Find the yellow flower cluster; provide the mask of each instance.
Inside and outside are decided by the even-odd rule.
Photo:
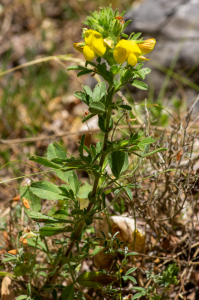
[[[89,61],[93,60],[95,56],[102,56],[105,54],[106,50],[106,45],[101,34],[94,30],[87,30],[85,33],[85,44],[83,47],[82,43],[77,43],[73,44],[74,48],[80,52],[83,52],[84,56],[87,61]]]
[[[137,44],[135,41],[131,40],[127,40],[121,39],[116,46],[113,53],[114,58],[116,62],[121,64],[127,61],[131,66],[135,66],[137,63],[137,59],[144,60],[149,60],[143,56],[143,54],[147,54],[151,52],[155,46],[156,42],[156,40],[152,38],[147,40],[140,44]]]
[[[114,49],[113,54],[114,59],[117,63],[122,64],[126,61],[132,66],[136,65],[138,60],[149,60],[142,55],[144,55],[149,53],[153,50],[154,46],[155,48],[156,40],[152,38],[147,40],[142,43],[138,44],[132,40],[127,40],[121,39],[116,45]],[[106,45],[112,48],[109,44],[105,38],[104,40],[101,34],[94,30],[87,30],[85,33],[85,43],[73,43],[74,48],[80,52],[83,52],[84,56],[87,61],[91,61],[97,56],[103,56],[106,51]]]

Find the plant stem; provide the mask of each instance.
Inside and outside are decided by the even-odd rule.
[[[106,119],[106,130],[108,131],[109,126],[110,122],[111,114],[112,108],[111,110],[111,105],[114,93],[114,89],[111,87],[109,87],[109,92],[107,96],[107,103],[109,106]],[[96,195],[100,177],[95,177],[95,178],[92,191],[91,198],[94,198]],[[82,231],[83,226],[85,222],[83,220],[79,225],[76,232],[74,236],[74,239],[77,240]],[[104,134],[104,139],[103,144],[102,153],[106,150],[107,145],[107,141],[109,132],[108,132]],[[72,241],[68,247],[68,248],[65,254],[65,257],[68,257],[74,246],[75,242]],[[99,164],[102,169],[104,162],[106,155],[104,154],[102,154]],[[88,212],[92,209],[93,203],[94,202],[91,202],[88,204],[87,211]]]
[[[111,85],[108,90],[107,101],[108,110],[106,118],[106,130],[108,132],[104,134],[104,139],[103,144],[102,153],[106,150],[108,137],[109,133],[109,127],[111,116],[112,108],[111,106],[114,93],[114,89]],[[77,241],[82,231],[85,221],[83,220],[84,221],[80,222],[72,239]],[[91,198],[95,198],[97,191],[100,177],[95,177],[95,178],[92,191]],[[75,244],[75,242],[73,241],[71,241],[65,253],[65,257],[69,257],[70,254]],[[102,170],[104,162],[106,155],[107,154],[102,154],[99,164]],[[57,273],[52,276],[54,277],[49,278],[50,282],[53,281],[53,278],[57,278],[56,277],[59,271],[62,266],[61,262],[56,272]],[[90,212],[93,206],[93,202],[89,202],[87,209],[87,212]]]

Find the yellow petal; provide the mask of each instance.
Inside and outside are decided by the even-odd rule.
[[[140,49],[142,53],[143,54],[147,54],[151,52],[154,48],[156,43],[156,40],[153,38],[147,40],[145,40],[144,43],[138,44],[138,46]]]
[[[88,46],[86,44],[83,48],[83,53],[86,60],[89,61],[93,60],[95,56],[95,55],[94,51]]]
[[[138,57],[138,60],[141,61],[148,61],[149,59],[144,56],[143,57],[142,55]]]
[[[134,41],[130,40],[126,40],[122,39],[123,40],[120,40],[118,44],[117,43],[116,47],[121,47],[126,49],[127,55],[127,56],[131,53],[132,53],[137,56],[139,56],[141,53],[141,51],[138,46]]]
[[[76,50],[82,53],[83,51],[84,44],[82,43],[74,43],[73,46]]]
[[[94,30],[87,30],[85,33],[85,41],[86,45],[90,46],[91,44],[91,42]]]
[[[117,63],[124,63],[128,58],[128,63],[134,66],[137,64],[137,58],[141,53],[141,51],[138,46],[135,42],[130,40],[125,40],[123,39],[119,41],[114,50],[113,54],[114,58]]]
[[[137,58],[135,54],[131,53],[130,53],[127,60],[128,62],[131,66],[135,66],[137,63]]]
[[[103,56],[106,51],[106,45],[101,34],[95,31],[93,31],[93,34],[90,47],[91,47],[91,48],[97,55],[102,56]]]
[[[106,45],[101,34],[98,32],[94,30],[87,30],[85,33],[85,41],[86,45],[90,47],[97,55],[102,56],[103,56],[106,51]]]
[[[127,52],[128,50],[129,54],[132,53],[136,56],[138,57],[141,53],[141,51],[137,44],[133,41],[131,40],[127,40],[126,43],[126,49],[128,49]]]
[[[127,52],[125,48],[116,46],[113,52],[113,56],[115,61],[120,64],[122,64],[126,61],[127,57]]]

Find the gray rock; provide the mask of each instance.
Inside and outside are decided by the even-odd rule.
[[[191,94],[191,97],[195,96],[199,93],[199,0],[144,0],[137,9],[128,11],[125,16],[125,21],[131,19],[132,21],[126,29],[126,33],[130,34],[132,32],[142,32],[145,39],[152,37],[156,39],[157,43],[153,52],[148,55],[150,59],[148,65],[152,70],[152,78],[154,89],[154,94],[156,98],[165,79],[166,74],[153,66],[157,63],[161,66],[168,69],[172,67],[175,73],[188,79],[196,85],[193,89],[188,85],[183,83],[183,88],[188,99]],[[170,80],[167,89],[169,95],[178,94],[176,80]],[[147,94],[139,91],[138,96],[146,98]],[[190,69],[193,72],[190,74]]]

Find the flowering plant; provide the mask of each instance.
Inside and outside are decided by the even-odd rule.
[[[132,177],[140,164],[135,160],[136,167],[132,169],[129,159],[133,154],[142,159],[166,149],[162,148],[149,151],[149,147],[155,140],[149,136],[145,136],[143,131],[127,134],[123,139],[114,139],[114,133],[118,123],[114,124],[112,116],[113,109],[122,112],[122,116],[133,109],[130,105],[124,104],[122,99],[115,99],[114,95],[122,89],[127,83],[141,89],[148,89],[147,85],[142,81],[150,72],[150,68],[143,68],[143,62],[148,59],[144,56],[152,51],[156,42],[153,38],[144,41],[140,36],[140,33],[127,36],[123,32],[129,22],[124,22],[123,17],[124,13],[120,14],[109,7],[95,12],[88,16],[85,23],[89,28],[84,28],[82,35],[84,42],[79,42],[74,44],[75,49],[83,54],[86,60],[85,66],[71,66],[67,69],[80,71],[76,76],[81,76],[85,74],[100,75],[102,79],[96,86],[93,91],[87,86],[82,86],[83,90],[75,92],[75,96],[88,105],[89,112],[82,121],[85,122],[94,117],[98,116],[98,124],[103,137],[103,141],[89,147],[85,145],[85,135],[82,136],[78,149],[79,154],[77,158],[70,155],[57,143],[50,144],[47,151],[47,158],[32,156],[30,160],[51,168],[64,183],[60,186],[44,181],[34,182],[29,186],[21,189],[21,196],[24,200],[24,208],[29,217],[39,225],[38,230],[22,232],[20,241],[48,253],[48,262],[51,266],[42,289],[49,292],[53,291],[53,299],[57,299],[56,289],[63,289],[59,299],[94,299],[91,294],[100,289],[101,296],[113,299],[122,299],[121,282],[129,280],[136,284],[135,278],[129,275],[137,269],[132,268],[122,275],[123,270],[128,262],[128,258],[135,254],[128,251],[128,247],[118,238],[116,233],[107,238],[101,229],[102,237],[94,240],[85,238],[84,234],[94,220],[101,219],[99,213],[107,214],[106,199],[107,195],[113,193],[124,193],[132,204],[132,194],[131,190],[134,186],[129,182],[125,180],[127,176],[125,172],[129,166],[129,172],[128,176]],[[86,257],[93,256],[103,251],[103,255],[112,255],[118,269],[117,274],[110,274],[103,270],[88,272],[79,274],[81,263]],[[20,250],[15,261],[15,276],[22,276],[28,273],[32,277],[36,259],[34,253],[30,267],[24,265],[22,252]],[[50,200],[59,200],[59,208],[54,207],[52,211],[46,214],[40,212],[41,208],[38,204],[39,198]],[[59,247],[58,252],[49,254],[46,238],[60,233],[64,234],[64,240],[56,240]],[[145,239],[143,235],[136,227],[136,217],[135,224],[131,238],[134,242],[129,246],[134,250],[136,242],[139,247],[144,247]],[[85,185],[78,179],[77,172],[87,172],[89,180]],[[64,288],[61,284],[53,286],[57,280],[62,281],[69,276],[73,281]],[[81,198],[87,199],[88,207],[82,207]],[[88,291],[83,290],[79,285],[92,288]],[[143,289],[139,296],[146,295],[146,291]],[[120,254],[124,258],[117,264]],[[112,288],[111,283],[115,283],[117,288]],[[35,289],[35,297],[37,297],[37,289]],[[112,130],[112,138],[109,137]],[[100,245],[96,242],[100,240]]]

